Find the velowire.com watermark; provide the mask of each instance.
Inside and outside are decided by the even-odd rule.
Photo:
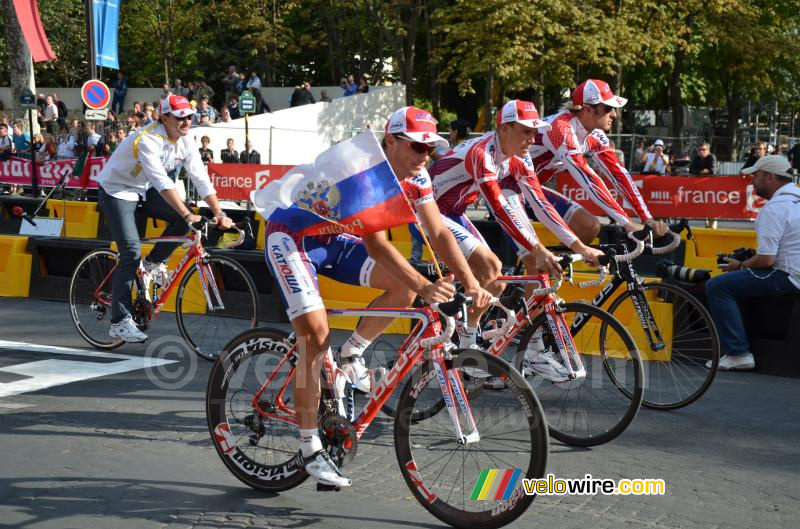
[[[522,478],[522,486],[526,495],[552,495],[556,496],[575,495],[664,495],[666,490],[664,479],[639,478],[614,480],[594,477],[590,474],[586,474],[583,478],[557,478],[552,474],[548,474],[545,478],[539,479]],[[483,469],[470,496],[470,500],[508,500],[512,495],[520,480],[522,469]]]

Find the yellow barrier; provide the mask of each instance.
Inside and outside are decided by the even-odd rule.
[[[27,297],[29,293],[32,259],[32,255],[26,252],[27,237],[3,235],[0,238],[0,296]]]
[[[99,221],[99,214],[96,202],[80,201],[66,201],[66,214],[64,210],[65,201],[60,200],[50,199],[47,203],[47,207],[50,212],[49,216],[52,218],[63,218],[65,223],[64,230],[64,237],[88,238],[92,239],[97,237]]]
[[[712,229],[706,228],[692,228],[693,239],[686,241],[686,247],[684,265],[685,267],[710,269],[713,276],[723,272],[717,268],[717,253],[729,253],[733,250],[740,247],[756,248],[756,241],[755,230]],[[686,238],[685,232],[682,238]]]

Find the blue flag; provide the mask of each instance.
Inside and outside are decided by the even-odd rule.
[[[100,66],[119,70],[118,49],[118,36],[119,4],[122,0],[93,0],[94,32],[96,59],[96,64]]]

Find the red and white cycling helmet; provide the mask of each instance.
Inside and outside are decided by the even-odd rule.
[[[611,107],[619,108],[623,106],[627,103],[627,99],[614,95],[608,84],[602,80],[588,79],[576,87],[572,93],[572,102],[576,105],[590,105],[605,104]]]
[[[385,130],[386,134],[393,134],[403,136],[413,141],[423,143],[436,145],[438,147],[449,147],[449,142],[444,138],[437,134],[437,122],[429,112],[412,106],[407,106],[396,111],[392,114],[387,122]]]
[[[496,116],[497,127],[504,123],[518,122],[525,126],[542,130],[547,130],[551,129],[551,125],[545,121],[541,120],[534,103],[516,99],[506,102]]]

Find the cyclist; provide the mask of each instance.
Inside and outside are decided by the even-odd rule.
[[[133,311],[131,293],[135,275],[141,256],[141,246],[135,220],[136,209],[149,216],[168,221],[163,236],[184,235],[188,229],[187,224],[200,221],[201,217],[193,213],[181,199],[176,188],[176,179],[182,168],[186,169],[196,188],[214,214],[215,224],[230,229],[231,221],[221,209],[215,191],[201,158],[197,145],[188,136],[191,116],[194,111],[185,97],[170,95],[161,102],[161,113],[158,120],[128,136],[116,149],[98,176],[99,190],[99,205],[106,217],[113,237],[118,247],[120,261],[113,278],[112,291],[112,308],[110,336],[129,342],[142,342],[148,337],[138,329],[131,315]],[[166,274],[166,261],[179,243],[157,243],[143,263],[146,274],[151,277]]]
[[[533,103],[520,100],[511,100],[504,105],[497,116],[497,129],[460,145],[432,165],[429,171],[432,176],[436,201],[442,213],[481,242],[472,251],[464,253],[481,284],[496,292],[503,287],[494,281],[501,272],[501,264],[465,214],[467,207],[482,197],[504,231],[513,241],[529,273],[534,273],[541,270],[559,276],[561,271],[555,256],[541,244],[525,212],[524,203],[530,205],[545,225],[575,252],[581,254],[589,262],[596,265],[600,252],[587,246],[574,234],[545,197],[534,170],[528,152],[537,129],[549,129],[550,125],[540,119]],[[549,354],[539,354],[529,360],[536,365],[529,368],[553,380],[565,380],[565,369]],[[480,314],[475,311],[469,315],[468,325],[462,346],[466,346],[476,333]]]
[[[561,172],[568,172],[592,200],[612,219],[628,231],[641,230],[642,225],[632,221],[612,196],[602,179],[588,163],[590,158],[603,177],[611,182],[617,190],[634,209],[645,224],[652,225],[655,236],[663,236],[668,232],[668,225],[654,220],[630,175],[618,158],[606,135],[617,115],[617,109],[627,104],[627,99],[615,95],[604,81],[589,79],[579,85],[572,93],[571,99],[560,112],[544,119],[550,126],[547,130],[536,135],[530,154],[540,182],[544,184]],[[583,208],[578,203],[551,189],[545,188],[544,193],[561,217],[566,220],[570,228],[587,245],[599,234],[600,224],[596,217]],[[533,210],[538,220],[544,221],[537,211]]]
[[[283,300],[296,335],[300,357],[296,371],[295,397],[300,433],[300,446],[297,456],[297,463],[321,484],[347,487],[351,482],[337,467],[323,448],[316,424],[320,395],[320,364],[330,351],[328,321],[317,283],[318,274],[346,283],[382,289],[384,293],[371,303],[371,307],[389,307],[408,306],[417,294],[429,302],[444,302],[456,293],[450,279],[432,283],[416,272],[381,232],[357,237],[347,235],[301,236],[268,217],[265,232],[265,249],[268,266],[281,288]],[[435,204],[425,193],[427,178],[423,170],[433,146],[447,142],[436,134],[436,123],[428,112],[407,106],[394,113],[387,125],[385,155],[395,174],[426,224],[436,249],[464,283],[468,295],[474,296],[478,304],[485,306],[490,298],[474,278],[447,229],[437,225]],[[359,353],[391,322],[385,318],[364,318],[340,354],[345,372],[363,389],[369,389],[368,380],[364,380],[365,367]],[[257,206],[261,206],[260,195],[258,191],[254,198]]]

